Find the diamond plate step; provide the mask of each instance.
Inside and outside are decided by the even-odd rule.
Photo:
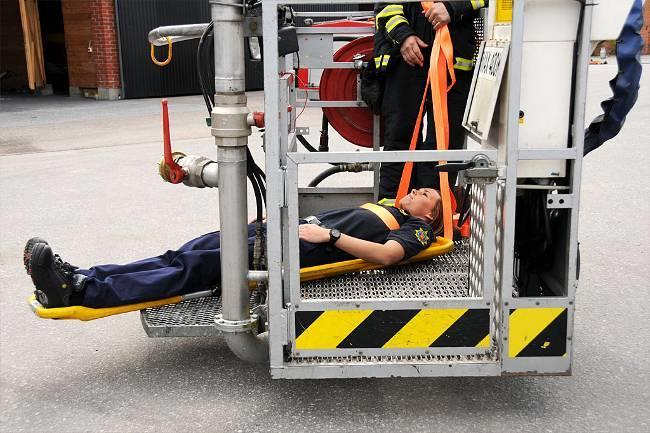
[[[143,327],[149,337],[204,337],[221,335],[221,331],[216,328],[214,320],[215,316],[221,312],[221,296],[215,296],[187,300],[179,303],[141,310],[141,319]]]

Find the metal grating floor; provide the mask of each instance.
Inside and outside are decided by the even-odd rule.
[[[345,365],[361,365],[371,363],[375,365],[380,364],[394,365],[399,364],[443,364],[476,363],[492,363],[498,360],[496,351],[490,351],[484,354],[466,355],[424,355],[380,356],[357,356],[335,357],[325,357],[291,358],[288,362],[288,366],[321,366],[334,365],[338,366]]]
[[[455,298],[470,297],[468,276],[469,264],[469,245],[467,241],[460,241],[455,244],[454,250],[450,253],[438,256],[429,261],[420,263],[375,270],[352,273],[326,279],[316,280],[301,284],[301,299],[306,300],[329,299],[380,299],[395,298],[402,299],[425,298]]]
[[[403,299],[426,298],[455,298],[470,297],[468,279],[469,257],[469,247],[467,241],[456,242],[454,251],[422,263],[348,274],[333,278],[303,283],[301,287],[301,299],[381,299],[396,298]],[[221,335],[221,331],[215,327],[214,318],[221,310],[221,296],[192,299],[176,304],[142,310],[141,317],[143,328],[149,337],[192,337]],[[367,357],[350,357],[348,358],[317,358],[323,362],[330,363],[351,362],[357,358],[365,360],[358,362],[379,362],[394,363],[400,361],[395,357]],[[434,356],[413,358],[414,357],[398,357],[407,363],[416,362],[449,362]],[[303,364],[302,358],[298,363]]]
[[[143,327],[149,337],[201,337],[217,335],[221,335],[221,331],[216,328],[214,320],[216,315],[221,311],[221,296],[215,296],[187,300],[176,304],[141,310],[141,319]]]

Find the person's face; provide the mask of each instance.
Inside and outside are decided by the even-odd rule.
[[[424,218],[431,220],[433,219],[433,210],[436,205],[441,199],[439,194],[435,189],[429,188],[423,188],[419,189],[414,189],[400,201],[400,207],[412,216]]]

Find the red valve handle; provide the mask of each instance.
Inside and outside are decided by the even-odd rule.
[[[182,182],[185,176],[185,173],[181,167],[173,160],[170,135],[169,124],[168,103],[168,99],[162,99],[162,117],[163,123],[164,157],[164,163],[169,174],[168,179],[171,183],[176,184]]]

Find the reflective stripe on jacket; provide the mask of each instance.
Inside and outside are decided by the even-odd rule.
[[[400,46],[405,39],[412,35],[416,35],[431,47],[434,36],[433,28],[422,12],[431,7],[433,2],[420,3],[376,3],[375,8],[374,62],[377,70],[383,73],[389,70],[392,64],[401,59]],[[476,44],[473,22],[481,8],[487,6],[489,0],[467,0],[465,1],[442,2],[451,16],[449,28],[454,47],[455,69],[463,71],[472,71],[474,64],[473,60]]]

